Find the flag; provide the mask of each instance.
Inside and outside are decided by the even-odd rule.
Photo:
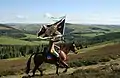
[[[64,32],[65,22],[65,18],[62,18],[62,19],[53,24],[53,25],[57,25],[57,31],[59,31],[63,36]]]
[[[38,37],[40,37],[41,39],[41,37],[45,39],[48,38],[55,36],[60,36],[64,35],[65,25],[65,15],[63,18],[56,22],[52,24],[48,25],[43,25],[43,26],[38,33]]]

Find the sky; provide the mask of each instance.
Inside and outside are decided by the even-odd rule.
[[[56,17],[60,17],[61,16],[66,15],[66,22],[72,23],[87,24],[120,24],[120,0],[0,0],[0,23],[49,23],[53,20],[45,16],[46,12],[48,15],[48,13]]]

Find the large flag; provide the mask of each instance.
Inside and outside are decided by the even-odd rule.
[[[64,35],[65,27],[65,17],[66,16],[62,17],[63,18],[58,21],[52,24],[48,25],[43,25],[39,32],[38,33],[38,37],[42,39],[50,38],[55,36],[60,37],[62,37]]]

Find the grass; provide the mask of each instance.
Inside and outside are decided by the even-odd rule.
[[[96,64],[100,62],[106,62],[112,60],[110,59],[116,60],[114,59],[120,58],[120,51],[119,53],[120,49],[119,46],[120,48],[120,44],[115,44],[113,45],[108,45],[103,47],[102,45],[101,49],[99,46],[99,48],[95,48],[88,50],[85,52],[80,51],[82,52],[82,53],[75,55],[70,55],[69,58],[70,56],[69,60],[71,61],[68,61],[69,65],[72,67],[76,66],[77,67],[85,65],[86,66],[87,65]]]
[[[111,33],[112,32],[116,32],[120,31],[120,27],[115,27],[101,26],[93,26],[87,25],[73,24],[69,24],[71,25],[66,25],[66,27],[68,27],[70,29],[74,29],[74,31],[72,33],[79,38],[80,34],[78,33],[83,32],[90,32],[95,31],[95,33],[91,33],[81,34],[82,36],[89,37],[95,37],[97,33],[97,35],[101,35],[104,33],[99,33],[104,30],[98,30],[100,29],[96,30],[90,29],[90,27],[95,27],[103,29],[109,29]],[[45,41],[38,41],[36,40],[35,42],[36,36],[37,35],[27,34],[24,33],[27,37],[22,38],[18,39],[16,38],[15,40],[14,38],[1,36],[0,39],[0,44],[5,44],[20,45],[38,45],[42,43],[48,43]],[[14,27],[20,27],[18,26],[23,27],[20,29],[26,29],[26,31],[30,29],[32,29],[29,31],[38,31],[38,28],[40,28],[40,25],[36,24],[24,24],[26,25],[23,24],[22,26],[18,24],[19,25]],[[78,34],[75,34],[76,31]],[[31,39],[31,41],[28,40]],[[4,29],[7,27],[3,28]]]
[[[120,72],[116,72],[115,74],[115,72],[108,69],[102,70],[98,68],[96,69],[92,69],[78,70],[76,71],[69,75],[71,76],[69,78],[118,78],[120,76]],[[68,78],[67,76],[65,77]],[[108,71],[108,72],[107,73],[107,71]]]
[[[120,58],[120,51],[119,53],[120,49],[120,44],[116,44],[112,45],[108,45],[97,48],[95,48],[91,49],[86,51],[88,52],[76,54],[71,54],[68,56],[69,60],[67,60],[67,64],[68,63],[70,67],[75,67],[86,66],[100,63],[101,62],[107,62],[111,60],[111,59],[114,60],[118,58]],[[0,60],[0,73],[1,77],[3,75],[18,74],[24,73],[26,65],[26,63],[28,59],[29,56],[26,57],[14,58],[4,60]],[[49,66],[48,64],[47,68]],[[33,68],[33,63],[32,66]]]
[[[25,60],[27,59],[23,58],[20,58],[22,59],[10,60],[0,60],[0,74],[1,76],[10,75],[17,74],[20,73],[18,74],[22,73],[25,68],[26,61]]]
[[[103,33],[100,33],[96,35],[96,33],[92,33],[90,34],[82,34],[82,36],[90,37],[94,37],[99,35],[103,35]]]
[[[24,34],[27,36],[23,38],[37,38],[37,35],[28,34]]]
[[[102,67],[95,68],[81,69],[79,69],[70,74],[63,74],[65,73],[58,75],[60,76],[52,75],[46,75],[41,78],[119,78],[120,76],[120,68],[119,68],[115,70],[113,70],[115,71],[108,69],[112,67],[110,66],[106,67],[108,68],[102,69],[100,68]],[[34,77],[37,78],[39,77]]]
[[[0,38],[0,44],[4,44],[17,45],[38,45],[43,44],[48,42],[45,41],[35,41],[29,42],[31,41],[26,41],[15,38],[2,36]]]
[[[7,30],[11,29],[6,27],[0,26],[0,30],[4,30],[2,29]]]
[[[100,30],[95,30],[89,28],[92,27],[104,29],[109,29],[110,31],[108,33],[112,32],[119,32],[120,31],[120,27],[118,26],[116,26],[112,27],[114,26],[109,26],[109,27],[105,25],[99,25],[101,26],[93,25],[95,26],[89,25],[75,24],[70,24],[65,26],[70,29],[74,29],[73,34],[75,32],[79,32],[77,33],[84,32],[94,32],[92,31],[98,32],[102,32],[100,31],[105,32],[107,33],[107,32],[108,31]],[[16,27],[20,29],[25,29],[27,31],[38,31],[41,25],[39,24],[20,24],[22,25],[17,24],[19,25],[15,24],[17,25],[13,27]],[[69,31],[70,32],[72,33],[73,32]],[[92,35],[96,36],[93,34],[92,34]],[[88,35],[89,35],[89,34],[88,33]],[[91,34],[90,33],[90,35],[91,35]]]

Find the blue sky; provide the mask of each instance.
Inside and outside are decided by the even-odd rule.
[[[83,23],[87,24],[91,23],[96,24],[120,24],[120,0],[0,0],[0,23],[48,23],[52,20],[44,16],[46,15],[44,14],[48,13],[52,14],[54,16],[58,17],[64,15],[66,15],[66,20],[67,22],[76,23]]]

